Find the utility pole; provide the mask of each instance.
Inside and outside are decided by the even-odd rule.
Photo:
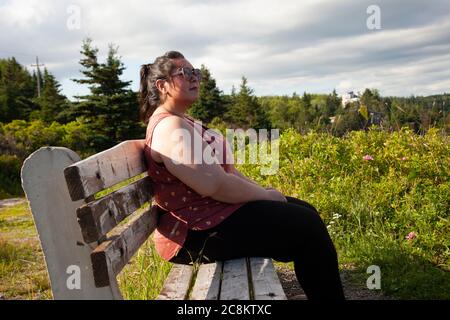
[[[38,68],[37,69],[37,89],[38,97],[40,97],[40,71],[39,67],[42,66],[44,66],[44,64],[39,64],[38,56],[36,56],[36,64],[33,64],[30,66]]]

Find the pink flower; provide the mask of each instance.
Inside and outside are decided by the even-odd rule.
[[[408,157],[402,157],[401,160],[403,161],[408,160]]]
[[[405,238],[410,241],[414,239],[416,237],[416,233],[413,231],[414,232],[410,232]]]
[[[369,155],[365,155],[364,157],[363,155],[363,160],[369,161],[370,160],[374,160],[374,158],[373,157]]]

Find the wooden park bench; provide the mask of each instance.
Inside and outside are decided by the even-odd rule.
[[[43,147],[31,154],[24,162],[21,174],[22,184],[32,212],[44,254],[54,299],[123,299],[115,278],[156,228],[158,216],[157,207],[152,205],[151,181],[148,176],[143,152],[144,140],[130,140],[82,160],[76,152],[63,147]],[[158,299],[204,299],[237,300],[286,299],[271,259],[258,257],[249,257],[240,259],[204,264],[197,269],[190,265],[173,265]],[[102,197],[95,194],[126,181],[125,185]],[[121,224],[125,218],[130,219]]]

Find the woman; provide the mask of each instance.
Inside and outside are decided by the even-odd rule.
[[[209,262],[249,256],[270,257],[278,261],[286,262],[293,261],[296,275],[308,299],[344,299],[338,268],[337,254],[324,224],[315,208],[302,200],[287,196],[272,188],[264,188],[240,173],[233,165],[207,161],[195,161],[194,148],[189,139],[174,139],[174,134],[180,132],[193,139],[201,142],[201,154],[217,151],[211,147],[210,135],[203,135],[206,127],[195,125],[195,121],[185,113],[198,97],[200,74],[180,52],[170,51],[155,60],[154,64],[142,65],[141,70],[140,99],[140,115],[147,127],[145,154],[149,174],[154,182],[155,201],[162,211],[154,239],[157,250],[163,258],[174,263],[189,264],[193,262]],[[228,156],[225,138],[214,136],[215,146],[222,145],[224,150],[217,150]]]

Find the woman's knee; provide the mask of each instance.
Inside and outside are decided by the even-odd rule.
[[[288,202],[291,203],[306,207],[312,210],[316,213],[319,214],[317,209],[314,206],[307,202],[303,200],[301,200],[297,198],[289,196],[285,196]]]

